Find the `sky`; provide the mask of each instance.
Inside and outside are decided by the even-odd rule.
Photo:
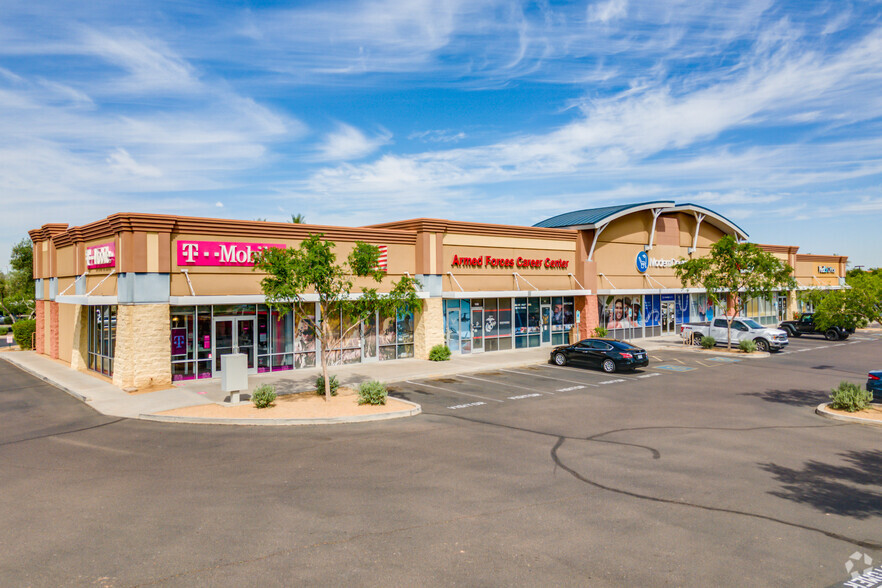
[[[358,226],[419,216],[528,226],[564,211],[660,199],[700,204],[731,218],[757,242],[800,246],[800,252],[848,255],[853,266],[882,267],[882,1],[660,0],[605,0],[573,3],[458,0],[263,2],[3,0],[0,15],[0,269],[8,262],[10,246],[46,222],[84,224],[117,212],[150,212],[222,218],[284,220],[299,212],[309,223]]]

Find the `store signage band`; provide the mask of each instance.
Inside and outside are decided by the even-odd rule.
[[[454,255],[451,265],[452,267],[475,268],[489,267],[492,268],[535,268],[564,269],[568,268],[569,260],[562,259],[540,258],[526,258],[522,257],[512,258],[498,258],[487,255],[486,256],[470,257]]]
[[[111,242],[105,244],[97,245],[86,248],[85,253],[86,265],[87,269],[91,269],[115,267],[115,243]]]
[[[836,273],[836,271],[834,267],[830,266],[825,266],[823,265],[818,267],[818,273],[823,274],[832,274]]]

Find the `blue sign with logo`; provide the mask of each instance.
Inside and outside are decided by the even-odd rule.
[[[645,273],[649,266],[649,259],[647,254],[645,251],[641,251],[637,254],[636,261],[636,267],[640,273]]]

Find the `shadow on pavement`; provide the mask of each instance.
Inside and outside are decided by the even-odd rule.
[[[870,450],[866,451],[851,451],[840,454],[848,465],[835,465],[812,461],[807,461],[801,470],[793,469],[769,463],[759,466],[774,476],[782,485],[782,490],[770,492],[773,496],[809,505],[823,512],[861,519],[882,515],[882,494],[870,488],[860,488],[855,486],[873,486],[879,488],[882,465],[882,450]]]
[[[770,390],[759,392],[744,393],[741,395],[755,397],[765,401],[796,406],[814,407],[822,403],[830,401],[830,391],[796,389],[789,390]]]

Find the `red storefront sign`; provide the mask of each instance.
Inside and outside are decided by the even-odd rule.
[[[85,251],[86,267],[89,269],[115,267],[115,242],[87,247]]]
[[[512,267],[523,268],[568,269],[569,260],[562,259],[540,258],[526,258],[522,257],[512,258],[498,258],[490,256],[467,257],[454,255],[451,265],[454,267],[462,267],[479,268],[483,267],[500,268],[508,268]]]

